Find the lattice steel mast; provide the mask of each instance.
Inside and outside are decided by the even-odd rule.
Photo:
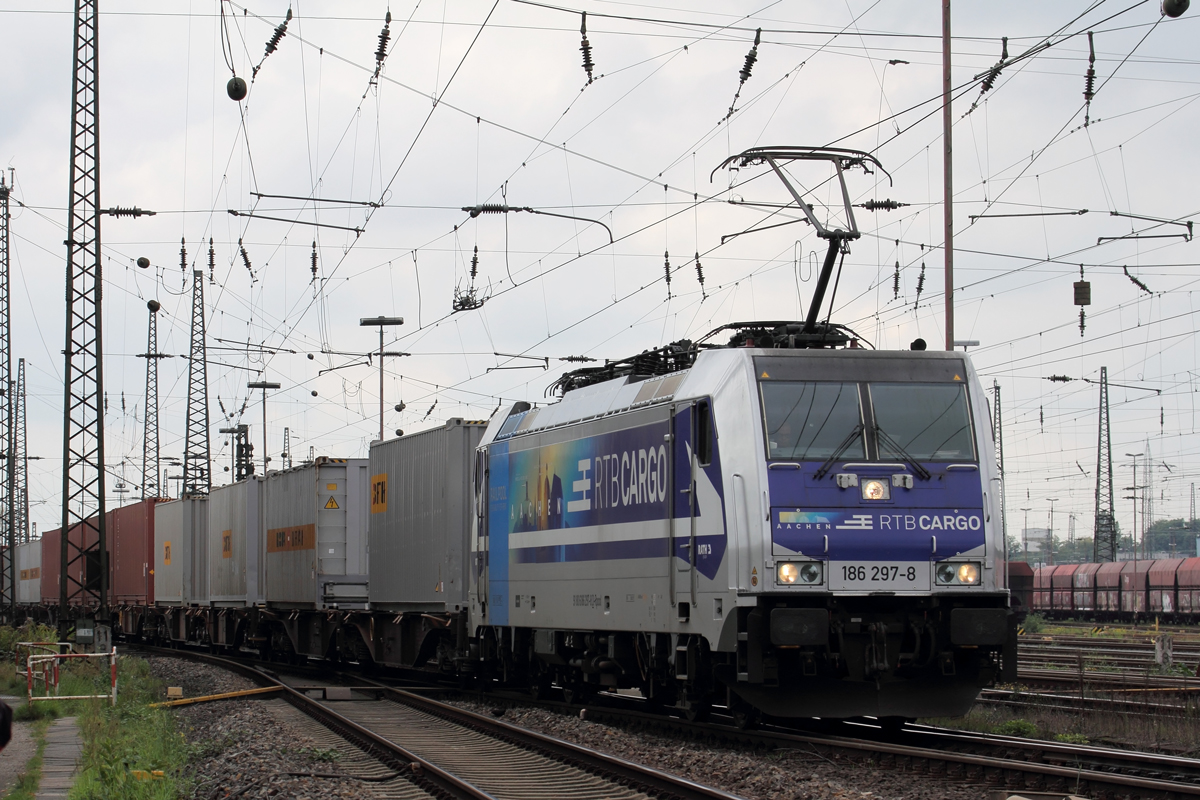
[[[26,395],[25,358],[19,358],[18,365],[15,404],[14,444],[16,477],[15,482],[16,505],[15,507],[17,536],[21,542],[30,542],[29,515],[27,432],[26,421]]]
[[[290,470],[292,467],[292,461],[290,435],[290,428],[285,426],[283,434],[283,451],[281,455],[282,467],[285,470]]]
[[[11,219],[9,202],[12,186],[4,182],[4,177],[0,173],[0,426],[0,451],[5,459],[6,476],[4,497],[0,499],[0,526],[4,533],[4,547],[0,553],[0,605],[6,606],[10,614],[14,615],[17,598],[15,560],[16,530],[13,510],[15,497],[13,434],[14,420],[11,348],[10,287],[10,223]]]
[[[149,312],[147,352],[137,356],[147,358],[142,481],[142,498],[163,498],[159,485],[160,465],[158,384],[158,360],[171,357],[158,352],[157,339],[157,314],[161,306],[155,299],[147,302]]]
[[[1094,561],[1099,563],[1116,561],[1118,545],[1114,508],[1108,386],[1107,367],[1101,367],[1100,388],[1097,472],[1095,499]]]
[[[193,294],[186,423],[186,434],[183,484],[181,496],[206,496],[211,490],[211,472],[206,357],[206,330],[203,294],[203,270],[194,270],[193,275]]]
[[[105,512],[104,437],[101,401],[103,390],[101,289],[102,281],[100,218],[98,71],[98,0],[76,0],[72,92],[71,154],[69,181],[66,287],[66,320],[64,384],[64,417],[60,570],[59,627],[64,637],[69,627],[69,604],[73,599],[83,605],[95,605],[100,620],[107,621],[108,565]],[[82,581],[75,577],[80,561],[86,566]],[[95,531],[95,544],[88,545]],[[80,534],[68,535],[77,528]]]

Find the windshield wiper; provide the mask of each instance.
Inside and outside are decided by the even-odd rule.
[[[815,478],[818,480],[822,479],[832,466],[853,443],[856,438],[860,437],[864,429],[864,425],[860,421],[832,454],[827,461],[825,461],[815,474]]]
[[[878,441],[887,445],[894,452],[901,456],[901,459],[910,466],[917,475],[923,480],[928,480],[932,477],[930,473],[894,439],[876,424],[874,428]]]

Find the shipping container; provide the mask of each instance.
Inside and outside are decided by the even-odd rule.
[[[107,512],[106,536],[109,544],[112,583],[111,600],[116,605],[152,605],[154,601],[154,507],[157,501],[153,499],[147,499]]]
[[[154,548],[155,578],[155,605],[180,606],[207,604],[207,563],[205,543],[207,499],[202,497],[190,497],[181,499],[156,503],[154,510],[155,543]]]
[[[1121,612],[1121,600],[1122,574],[1126,568],[1132,569],[1133,562],[1109,562],[1101,565],[1095,575],[1097,610],[1106,612],[1117,613]]]
[[[1070,612],[1074,609],[1073,596],[1073,577],[1080,565],[1076,564],[1069,564],[1056,566],[1051,576],[1051,585],[1052,589],[1051,606],[1054,611]]]
[[[1148,574],[1153,562],[1145,560],[1130,562],[1125,562],[1128,567],[1121,572],[1121,612],[1125,614],[1133,614],[1146,613],[1148,609],[1147,592]]]
[[[1200,614],[1200,557],[1193,557],[1184,560],[1177,571],[1178,599],[1179,611],[1194,615]]]
[[[262,524],[263,479],[253,477],[246,480],[212,489],[207,500],[206,543],[205,557],[208,563],[208,600],[212,605],[239,607],[261,604],[265,598],[265,541]]]
[[[1174,613],[1177,609],[1176,596],[1176,575],[1178,568],[1183,564],[1184,558],[1155,560],[1152,564],[1148,573],[1149,595],[1149,608],[1150,612],[1167,614]]]
[[[1081,564],[1074,574],[1072,583],[1073,585],[1074,605],[1075,610],[1089,612],[1097,610],[1096,587],[1096,574],[1103,565],[1096,563]]]
[[[71,530],[68,573],[71,580],[68,588],[70,605],[86,604],[94,605],[97,599],[94,595],[85,597],[81,590],[85,582],[85,576],[91,576],[91,585],[97,586],[99,572],[98,551],[86,557],[77,551],[81,548],[94,548],[98,540],[98,534],[93,519],[88,526],[78,525],[73,526]],[[61,529],[54,529],[43,534],[41,541],[42,556],[41,563],[41,596],[44,603],[58,605],[60,597]]]
[[[370,455],[371,492],[370,503],[370,549],[372,564],[370,595],[372,607],[395,611],[458,611],[468,605],[469,540],[472,518],[472,479],[476,448],[486,428],[486,422],[471,422],[456,418],[448,420],[443,427],[372,445]]]
[[[367,516],[370,488],[368,459],[336,459],[321,457],[312,464],[267,475],[263,491],[263,527],[265,531],[266,603],[270,606],[285,608],[365,608],[368,597],[368,557]]]
[[[16,567],[18,574],[18,590],[17,603],[24,605],[37,605],[41,603],[42,592],[41,585],[41,568],[42,548],[40,539],[18,545],[16,549],[17,559]]]

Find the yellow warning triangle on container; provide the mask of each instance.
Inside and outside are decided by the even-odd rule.
[[[961,381],[962,379],[959,375],[955,374],[953,380],[957,381]]]
[[[340,508],[336,501],[334,497],[331,496],[328,500],[323,509],[331,510],[332,509],[338,509]]]
[[[752,567],[752,575],[757,575],[757,569],[756,567]]]
[[[763,378],[768,378],[770,377],[768,373],[765,370],[760,377]]]

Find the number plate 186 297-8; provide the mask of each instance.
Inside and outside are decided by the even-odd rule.
[[[930,587],[930,566],[928,562],[830,562],[829,567],[829,589],[835,591],[928,591]]]

